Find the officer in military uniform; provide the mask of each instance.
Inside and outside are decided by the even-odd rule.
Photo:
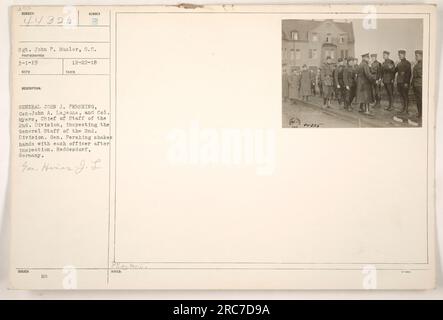
[[[333,89],[333,73],[334,67],[332,63],[331,58],[329,55],[326,59],[326,61],[323,65],[321,69],[320,79],[321,79],[323,94],[323,107],[328,108],[330,108],[330,102],[332,97]]]
[[[411,76],[411,63],[405,58],[406,54],[406,50],[399,50],[398,52],[400,61],[398,63],[395,69],[397,76],[397,89],[400,95],[402,104],[402,109],[400,113],[404,114],[408,114],[409,96],[409,92]]]
[[[362,55],[362,60],[358,69],[357,80],[356,101],[360,104],[360,108],[359,112],[363,112],[368,115],[371,115],[370,109],[370,105],[373,101],[374,103],[372,87],[375,80],[375,76],[371,72],[369,64],[370,57],[368,53]]]
[[[374,99],[375,99],[375,103],[374,107],[378,108],[379,106],[380,108],[381,92],[381,80],[382,76],[381,71],[381,63],[377,61],[377,54],[371,54],[371,60],[370,69],[375,78],[375,81],[372,86]]]
[[[354,64],[356,59],[349,57],[347,60],[347,64],[344,68],[343,73],[343,82],[345,89],[345,110],[352,111],[352,102],[355,96],[356,90],[356,81],[357,69],[356,69]]]
[[[422,50],[416,50],[415,53],[416,63],[413,68],[412,77],[412,85],[416,100],[418,114],[417,116],[420,122],[421,121],[422,113],[422,58],[423,54]]]
[[[335,88],[336,96],[339,105],[343,102],[344,104],[345,100],[345,89],[343,79],[343,73],[345,66],[344,67],[344,62],[342,58],[338,58],[338,64],[336,68],[334,73],[334,77],[336,89]]]
[[[356,86],[353,98],[353,99],[356,104],[356,99],[355,99],[357,94],[356,89],[357,91],[357,84],[358,74],[359,66],[359,62],[357,57],[355,57],[354,60],[354,70],[355,76]],[[352,104],[352,101],[351,102]]]
[[[358,72],[359,66],[358,58],[354,58],[354,67],[356,75],[356,77]]]
[[[390,52],[388,51],[384,51],[383,53],[383,57],[384,61],[381,67],[382,79],[382,85],[385,89],[387,94],[388,100],[388,106],[384,109],[389,111],[392,110],[393,106],[394,81],[395,77],[395,66],[394,61],[389,58]]]

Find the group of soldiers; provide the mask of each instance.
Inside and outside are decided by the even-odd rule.
[[[421,120],[422,110],[422,50],[415,50],[415,56],[416,62],[413,67],[407,59],[405,50],[398,50],[399,61],[395,63],[390,58],[390,54],[387,50],[383,52],[383,62],[377,61],[377,54],[363,54],[359,65],[356,58],[350,57],[343,59],[339,59],[337,64],[333,63],[331,57],[327,57],[321,69],[315,75],[312,71],[310,75],[312,94],[315,95],[315,85],[323,98],[323,108],[330,108],[333,97],[338,101],[339,105],[343,105],[345,110],[353,111],[352,102],[359,104],[359,112],[371,115],[371,108],[380,108],[383,88],[386,92],[388,102],[384,110],[393,111],[394,89],[395,85],[400,98],[402,108],[399,114],[407,116],[409,111],[409,93],[411,86],[415,96],[417,108],[417,117]],[[304,69],[305,79],[307,75],[306,69]],[[303,96],[305,99],[306,92]]]

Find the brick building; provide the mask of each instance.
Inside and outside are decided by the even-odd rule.
[[[282,20],[282,61],[284,65],[298,69],[305,64],[311,69],[315,70],[322,65],[328,55],[331,57],[333,62],[336,62],[338,58],[345,58],[349,56],[354,56],[354,35],[352,22],[339,22],[331,20]]]

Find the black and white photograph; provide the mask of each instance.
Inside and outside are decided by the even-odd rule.
[[[423,63],[428,63],[423,55],[423,19],[390,19],[374,18],[373,20],[357,19],[348,19],[302,20],[296,19],[282,20],[282,128],[293,128],[404,127],[422,127],[422,85]]]

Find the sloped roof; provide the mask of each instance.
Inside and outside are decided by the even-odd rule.
[[[291,20],[283,20],[282,25],[283,36],[285,40],[290,40],[290,32],[296,30],[299,34],[299,41],[308,41],[308,33],[322,24],[328,20],[301,20],[293,19]],[[329,20],[333,22],[338,28],[345,32],[349,35],[349,41],[354,42],[354,35],[352,22],[340,22]]]
[[[353,42],[354,41],[354,37],[353,24],[352,22],[334,22],[338,27],[349,35],[349,40]]]

